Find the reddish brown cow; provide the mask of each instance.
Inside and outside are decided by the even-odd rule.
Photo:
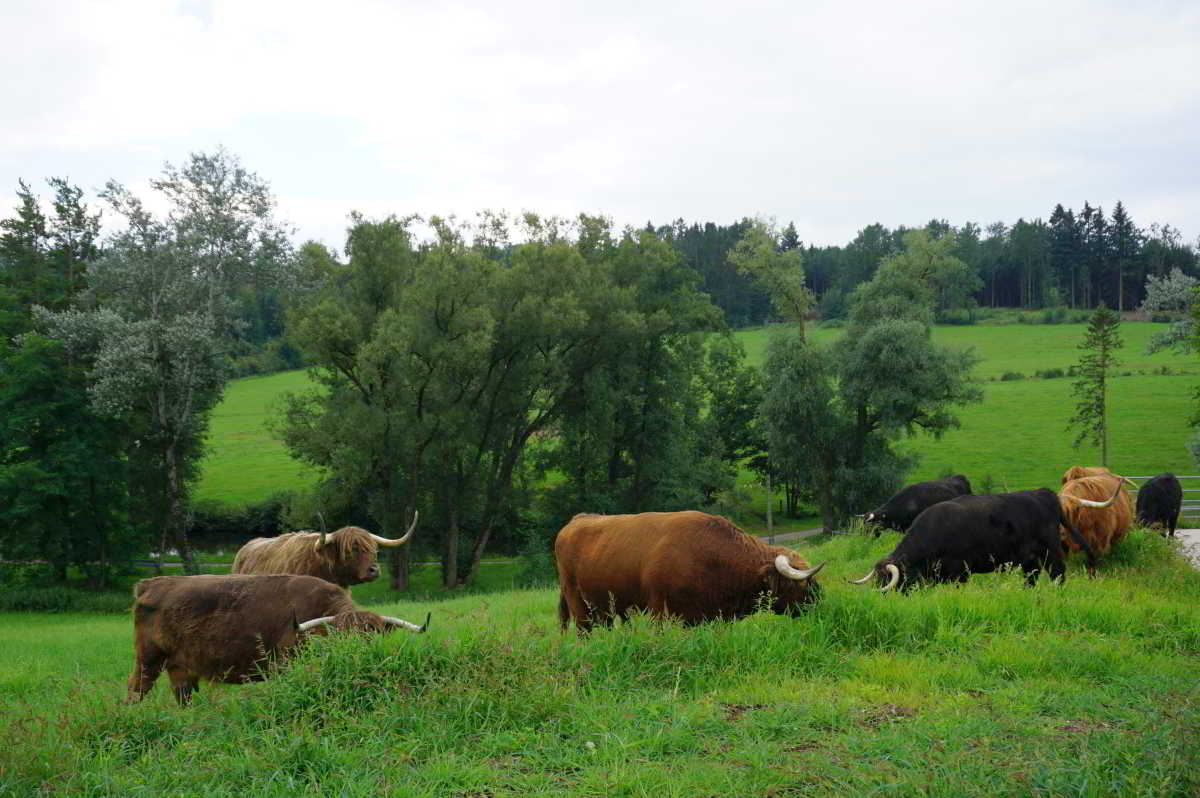
[[[128,703],[139,701],[151,689],[161,671],[166,668],[176,699],[182,706],[188,703],[200,680],[238,684],[263,678],[271,661],[300,643],[307,634],[323,634],[330,630],[378,631],[400,627],[423,632],[425,627],[358,609],[342,588],[316,577],[291,575],[202,575],[157,577],[140,581],[134,586],[134,666],[128,682]]]
[[[343,527],[330,534],[307,531],[286,533],[273,538],[255,538],[243,545],[235,557],[232,572],[236,574],[298,574],[314,576],[344,587],[374,580],[380,575],[377,559],[378,547],[402,546],[409,541],[418,521],[415,513],[412,524],[401,539],[388,539],[370,533],[359,527]]]
[[[1133,518],[1132,504],[1118,474],[1101,474],[1074,479],[1064,484],[1059,493],[1060,502],[1065,516],[1087,542],[1096,555],[1106,554],[1114,544],[1123,539],[1132,526]],[[1060,527],[1063,549],[1066,554],[1082,550],[1079,544],[1069,535],[1064,527]],[[1095,559],[1089,555],[1088,570],[1093,574],[1095,567]]]
[[[658,617],[670,615],[690,624],[721,618],[737,618],[754,612],[763,594],[769,594],[769,607],[776,613],[792,613],[818,598],[819,587],[813,578],[823,565],[812,569],[794,550],[767,545],[737,528],[725,518],[694,511],[613,515],[578,514],[556,535],[555,555],[560,585],[559,617],[564,632],[573,617],[578,631],[585,634],[595,622],[610,624],[615,616],[626,618],[630,610],[646,610]]]

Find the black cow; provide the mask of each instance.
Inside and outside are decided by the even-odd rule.
[[[885,592],[897,586],[903,591],[918,581],[941,582],[966,581],[970,573],[992,572],[1005,565],[1016,565],[1022,568],[1028,583],[1033,586],[1042,567],[1048,568],[1050,579],[1063,578],[1065,570],[1059,527],[1066,527],[1080,546],[1091,554],[1090,547],[1064,515],[1057,495],[1047,488],[1032,491],[962,496],[929,507],[914,520],[907,534],[890,555],[880,560],[866,576],[853,583],[864,584],[874,575]]]
[[[1164,473],[1153,477],[1140,487],[1137,493],[1136,508],[1136,516],[1139,523],[1148,527],[1155,524],[1162,526],[1168,535],[1174,538],[1182,503],[1182,489],[1179,481],[1173,473]]]
[[[972,491],[968,479],[960,474],[936,480],[918,483],[904,487],[879,508],[866,514],[863,519],[866,523],[875,525],[875,536],[878,537],[882,528],[890,528],[902,532],[907,531],[917,516],[926,509],[936,504],[964,495],[970,495]]]

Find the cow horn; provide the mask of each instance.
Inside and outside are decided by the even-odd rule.
[[[1102,502],[1080,498],[1067,494],[1067,497],[1087,507],[1098,508],[1105,508],[1111,505],[1120,493],[1123,487],[1119,482],[1117,488],[1113,495],[1106,501]]]
[[[326,625],[330,623],[334,620],[335,616],[324,616],[322,617],[312,619],[299,624],[298,629],[299,632],[306,632],[320,625]]]
[[[420,626],[396,617],[386,616],[381,616],[384,622],[394,626],[398,626],[418,633],[422,633],[426,631],[430,622],[431,613],[427,613],[427,617],[424,623]]]
[[[318,510],[317,515],[321,525],[321,532],[317,547],[321,548],[325,546],[327,542],[326,528],[326,523],[322,513]]]
[[[411,524],[406,533],[401,539],[390,539],[372,534],[371,537],[378,545],[388,547],[400,546],[408,542],[412,535],[416,527],[420,513],[414,510],[414,517]]]
[[[864,584],[871,579],[874,574],[874,569],[873,569],[867,573],[867,575],[858,580],[846,580],[851,584]]]
[[[862,516],[861,516],[865,522],[869,523],[873,521],[874,517],[874,512],[870,512]]]
[[[790,563],[786,554],[780,554],[774,560],[776,568],[781,575],[793,580],[802,580],[811,578],[824,567],[824,563],[808,570],[801,570],[793,568]]]
[[[889,563],[884,567],[892,574],[891,579],[887,585],[880,589],[880,593],[886,593],[896,585],[900,578],[900,573],[898,567],[891,563]]]

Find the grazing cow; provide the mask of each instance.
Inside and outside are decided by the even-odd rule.
[[[323,634],[330,630],[378,631],[400,627],[423,632],[429,623],[419,627],[406,621],[359,610],[341,587],[315,577],[300,575],[203,575],[156,577],[139,581],[134,588],[134,666],[128,682],[127,703],[139,702],[151,688],[162,670],[166,668],[177,702],[186,705],[201,679],[235,684],[262,679],[271,660],[300,643],[307,634]]]
[[[560,585],[559,619],[564,632],[573,618],[580,634],[588,632],[595,622],[611,624],[615,615],[626,619],[630,610],[646,610],[656,617],[673,616],[689,625],[719,618],[737,618],[753,613],[766,593],[771,611],[792,614],[818,598],[819,587],[813,578],[823,565],[811,568],[795,551],[767,544],[744,532],[722,517],[693,511],[614,515],[578,514],[557,533],[554,550]]]
[[[343,527],[330,534],[307,531],[287,533],[271,538],[255,538],[246,543],[236,554],[232,570],[233,574],[290,574],[314,576],[344,587],[375,580],[379,574],[377,556],[378,546],[391,547],[403,545],[409,541],[417,525],[417,513],[404,537],[397,539],[382,538],[358,527]]]
[[[920,513],[927,508],[940,502],[949,500],[961,495],[970,495],[972,491],[968,479],[960,474],[941,479],[918,483],[904,487],[878,508],[866,514],[862,519],[868,524],[875,525],[875,537],[878,537],[882,528],[890,528],[904,533]]]
[[[1040,571],[1046,567],[1052,580],[1062,578],[1066,572],[1059,540],[1059,525],[1070,525],[1054,492],[1046,488],[1032,491],[962,496],[930,506],[914,520],[907,534],[887,557],[881,559],[867,575],[852,583],[865,584],[874,576],[884,593],[896,587],[906,591],[915,582],[966,582],[970,573],[992,572],[1005,565],[1018,565],[1025,573],[1028,585],[1035,584]],[[1087,543],[1080,538],[1081,545],[1087,549]]]
[[[1165,534],[1174,538],[1182,505],[1182,489],[1178,479],[1173,473],[1163,473],[1151,478],[1138,489],[1136,504],[1137,522],[1147,527],[1160,526]]]
[[[1132,527],[1133,519],[1132,503],[1122,484],[1123,477],[1110,473],[1100,474],[1073,479],[1065,483],[1059,491],[1063,512],[1090,546],[1088,566],[1089,572],[1093,572],[1095,567],[1095,556],[1108,553],[1112,545],[1123,539]],[[1079,551],[1081,546],[1064,532],[1061,537],[1064,554]]]

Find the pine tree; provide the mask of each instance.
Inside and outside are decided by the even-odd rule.
[[[1101,447],[1101,465],[1108,466],[1106,396],[1108,376],[1120,363],[1114,353],[1124,345],[1118,331],[1120,316],[1101,302],[1093,314],[1084,338],[1078,348],[1083,350],[1077,368],[1078,378],[1073,384],[1072,392],[1077,399],[1076,412],[1068,424],[1068,429],[1077,428],[1078,433],[1073,444],[1076,448],[1085,441]]]

